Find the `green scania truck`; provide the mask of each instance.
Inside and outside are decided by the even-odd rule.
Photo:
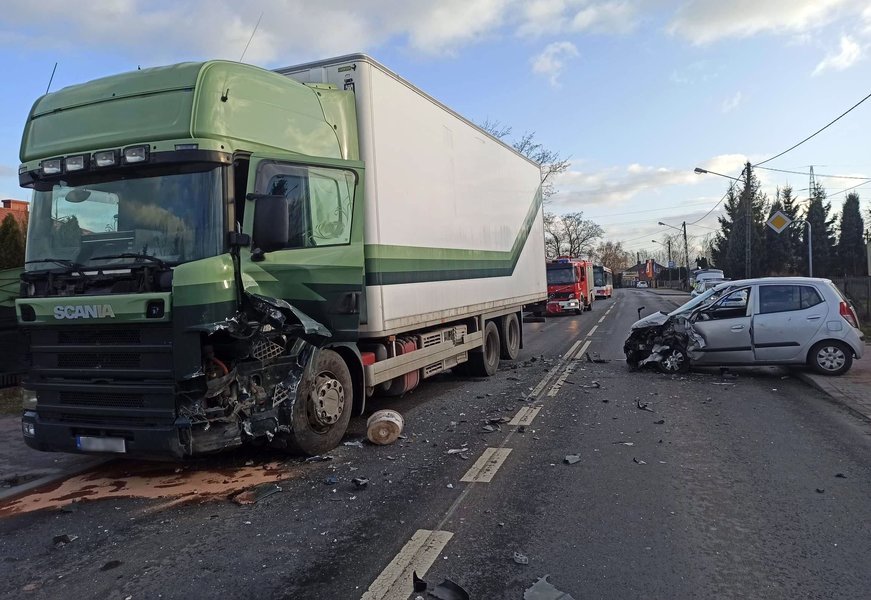
[[[547,298],[539,166],[365,55],[352,55],[273,71],[239,63],[213,61],[139,70],[68,87],[37,99],[29,115],[21,143],[19,180],[32,194],[25,267],[15,308],[26,354],[23,432],[27,444],[38,450],[181,458],[258,442],[313,455],[338,446],[353,414],[361,414],[372,394],[404,395],[423,379],[450,369],[483,376],[494,374],[501,358],[515,359],[522,341],[521,307]]]

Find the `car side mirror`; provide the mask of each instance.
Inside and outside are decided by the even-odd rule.
[[[289,218],[286,198],[282,195],[248,194],[246,199],[255,201],[253,231],[253,246],[263,252],[268,252],[280,249],[286,246],[288,241]]]

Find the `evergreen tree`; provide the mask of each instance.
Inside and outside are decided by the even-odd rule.
[[[763,275],[792,275],[791,265],[794,261],[793,248],[789,227],[778,233],[770,227],[766,226],[764,235],[765,243]],[[781,197],[781,192],[778,188],[775,199],[768,213],[769,220],[776,212],[784,212]]]
[[[837,267],[832,275],[860,276],[865,274],[866,268],[864,241],[863,237],[864,229],[864,224],[860,211],[860,201],[858,193],[852,192],[846,198],[843,204],[840,221],[840,231],[836,250],[837,258]]]
[[[808,206],[806,211],[805,218],[811,225],[811,232],[813,260],[813,275],[817,277],[831,277],[834,266],[835,244],[833,228],[835,219],[830,215],[831,204],[826,201],[826,193],[821,184],[817,183],[813,188]],[[805,250],[800,256],[801,273],[808,274],[807,254]],[[803,227],[802,238],[803,247],[807,249],[807,229]]]
[[[780,234],[784,239],[788,239],[790,250],[789,261],[783,268],[784,273],[795,274],[800,274],[800,256],[808,254],[803,249],[801,233],[804,226],[800,223],[793,223]],[[780,190],[780,198],[782,205],[782,212],[786,215],[794,222],[799,219],[797,199],[793,195],[792,187],[788,185]]]
[[[10,213],[3,220],[0,226],[0,269],[6,269],[23,266],[24,262],[24,239],[17,222]]]
[[[726,276],[733,279],[740,279],[746,276],[745,262],[747,233],[747,215],[749,210],[751,218],[750,226],[751,254],[750,277],[758,276],[763,272],[765,252],[763,246],[764,235],[765,208],[768,200],[760,191],[760,184],[748,163],[745,168],[745,178],[737,190],[732,186],[727,194],[725,206],[726,214],[719,218],[720,229],[712,247],[712,258],[715,266],[723,270]]]

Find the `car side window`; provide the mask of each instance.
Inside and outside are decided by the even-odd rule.
[[[824,301],[817,290],[815,288],[808,286],[801,286],[801,308],[804,309],[812,307],[822,303]]]
[[[720,320],[721,319],[739,318],[747,315],[747,311],[750,299],[750,288],[743,288],[733,291],[721,298],[708,308],[703,311],[707,318]]]
[[[793,285],[762,285],[759,290],[760,314],[764,314],[798,310],[802,309],[801,294],[802,287]]]

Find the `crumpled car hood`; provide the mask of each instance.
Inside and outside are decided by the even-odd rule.
[[[666,323],[669,318],[668,314],[662,312],[658,312],[644,317],[637,321],[631,326],[630,330],[634,330],[647,327],[661,326]]]

